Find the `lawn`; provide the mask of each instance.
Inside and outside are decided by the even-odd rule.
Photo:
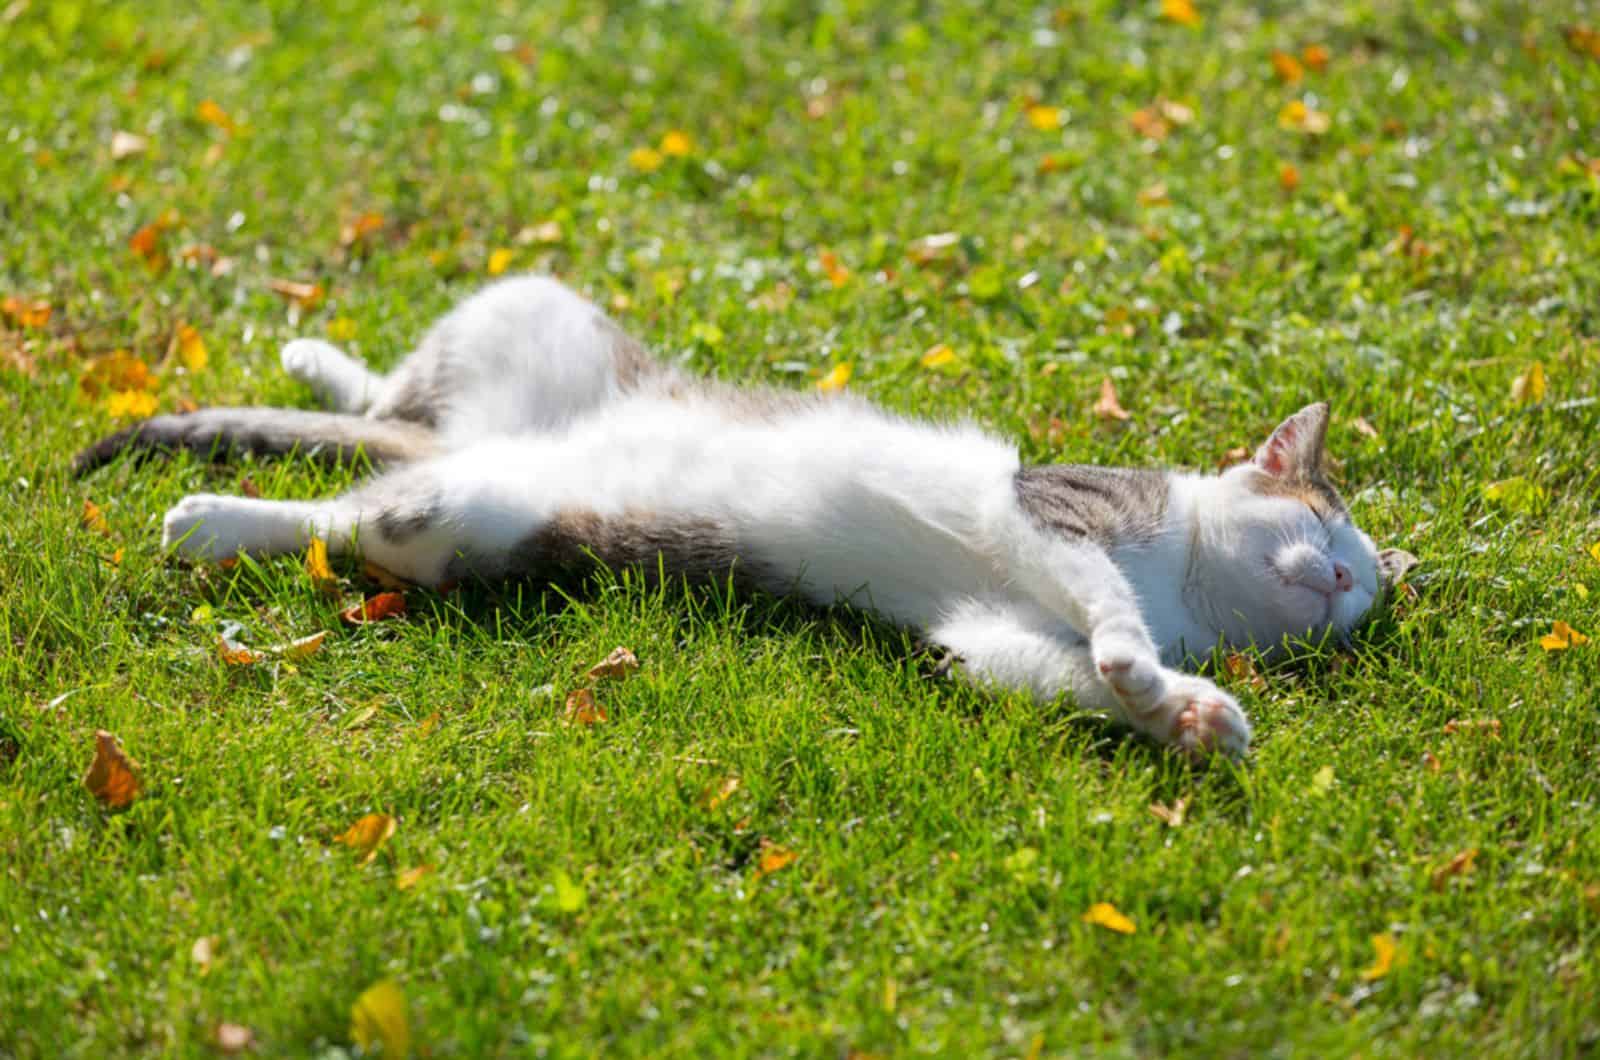
[[[242,1045],[262,1055],[555,1055],[1577,1055],[1600,1045],[1600,76],[1600,10],[1591,3],[1067,3],[1055,6],[833,2],[596,4],[133,3],[21,0],[0,10],[0,396],[0,625],[0,1056],[204,1055]],[[355,563],[320,584],[297,558],[190,569],[160,554],[160,514],[188,491],[328,494],[353,477],[303,463],[125,462],[74,480],[70,454],[146,407],[312,401],[278,370],[277,349],[295,335],[328,336],[386,367],[445,309],[499,270],[548,270],[598,300],[657,352],[718,376],[806,388],[830,378],[899,410],[975,419],[1018,440],[1027,459],[1216,468],[1309,400],[1332,401],[1336,474],[1364,527],[1424,562],[1349,650],[1307,646],[1288,662],[1216,661],[1257,726],[1249,760],[1196,768],[1073,709],[942,681],[901,631],[756,595],[649,587],[620,571],[564,596],[530,584],[409,592],[406,616],[352,628],[338,614],[377,588]],[[114,734],[142,771],[139,797],[109,811],[82,784],[100,729]],[[567,723],[563,704],[617,645],[637,653],[639,672],[594,683],[604,722]],[[370,861],[339,838],[368,813],[396,823]],[[297,658],[265,650],[326,629],[319,651]],[[1109,378],[1129,419],[1092,411]],[[229,663],[218,637],[263,654]]]

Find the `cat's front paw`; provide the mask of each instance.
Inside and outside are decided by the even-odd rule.
[[[1166,741],[1192,758],[1199,759],[1217,751],[1233,757],[1240,757],[1248,750],[1252,729],[1239,703],[1206,678],[1173,673],[1167,683],[1158,702],[1168,727]]]
[[[194,494],[186,497],[166,512],[163,521],[162,547],[193,561],[215,561],[235,556],[243,547],[243,537],[247,527],[242,523],[243,513],[239,512],[237,499],[213,494]]]

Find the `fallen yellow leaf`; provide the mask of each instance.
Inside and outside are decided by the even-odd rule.
[[[1120,404],[1112,379],[1107,375],[1102,381],[1099,396],[1092,409],[1094,415],[1103,420],[1127,421],[1131,416]]]
[[[337,590],[337,578],[330,566],[326,542],[318,537],[311,537],[304,562],[304,567],[310,579],[319,590],[326,594]]]
[[[1588,547],[1587,552],[1597,563],[1600,563],[1600,541],[1598,541]]]
[[[115,736],[104,730],[96,730],[96,747],[94,757],[83,779],[84,786],[105,808],[118,809],[130,805],[140,794],[139,765],[122,751]]]
[[[397,831],[397,820],[388,814],[372,813],[364,816],[354,823],[343,833],[335,838],[334,842],[348,846],[360,856],[358,864],[365,865],[373,861],[382,847]]]
[[[921,355],[919,362],[924,368],[934,369],[955,363],[959,359],[950,346],[941,343],[931,347]]]
[[[490,253],[487,260],[486,270],[490,276],[498,276],[504,273],[513,261],[514,252],[507,248],[497,248]]]
[[[297,661],[315,654],[321,650],[328,634],[325,630],[296,639],[277,649],[284,658]]]
[[[664,156],[675,157],[685,157],[693,151],[693,142],[688,134],[680,130],[669,130],[661,139],[659,146],[659,153]]]
[[[1511,388],[1512,400],[1521,405],[1533,405],[1543,401],[1546,393],[1546,381],[1544,368],[1541,361],[1534,361],[1528,366],[1527,370],[1513,381]]]
[[[1034,104],[1027,107],[1025,113],[1028,123],[1035,129],[1042,131],[1051,131],[1061,128],[1063,123],[1063,113],[1059,107],[1042,104]]]
[[[661,152],[647,146],[642,146],[632,150],[628,156],[628,164],[637,171],[644,173],[652,173],[660,169],[664,162],[664,157]]]
[[[1081,918],[1084,923],[1102,927],[1119,934],[1133,934],[1136,929],[1134,922],[1109,902],[1099,902],[1093,904]]]
[[[345,316],[339,316],[329,321],[326,328],[326,332],[330,340],[337,342],[347,342],[357,334],[357,326],[354,320]]]
[[[117,391],[108,396],[105,403],[105,410],[109,415],[119,418],[145,418],[154,414],[158,407],[158,402],[155,396],[144,390]]]
[[[587,672],[587,676],[592,679],[624,677],[639,669],[640,665],[634,653],[626,647],[620,646],[611,651],[605,659],[591,667]]]
[[[378,1049],[383,1060],[403,1060],[411,1054],[411,1039],[404,994],[393,980],[384,979],[367,988],[358,998],[352,1007],[350,1037],[368,1056]]]
[[[203,339],[197,329],[186,323],[181,323],[176,330],[174,341],[178,354],[191,374],[205,370],[208,363],[208,352]]]
[[[1388,933],[1374,934],[1370,938],[1375,954],[1374,963],[1360,973],[1360,978],[1365,981],[1373,981],[1385,977],[1392,970],[1403,965],[1404,960],[1392,935]]]
[[[1300,100],[1293,100],[1281,109],[1278,116],[1278,124],[1285,129],[1319,135],[1328,131],[1331,126],[1331,116],[1324,112],[1312,108]]]
[[[853,365],[848,362],[840,362],[835,364],[828,374],[817,381],[816,386],[818,390],[825,392],[835,392],[843,389],[848,383],[853,373]]]
[[[396,889],[403,891],[414,888],[424,878],[432,872],[432,865],[422,864],[400,872],[395,879]]]
[[[1589,637],[1574,629],[1564,621],[1554,620],[1551,633],[1542,636],[1539,641],[1540,646],[1547,652],[1563,651],[1569,648],[1583,645],[1589,641]]]
[[[79,389],[84,396],[90,398],[96,397],[103,391],[124,391],[154,388],[157,382],[146,363],[125,349],[119,349],[89,361],[79,379]]]

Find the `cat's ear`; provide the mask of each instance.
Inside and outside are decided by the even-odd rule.
[[[1253,459],[1255,465],[1272,476],[1294,479],[1309,478],[1321,468],[1329,414],[1327,403],[1319,402],[1305,407],[1278,426],[1271,436],[1257,451]]]
[[[1378,562],[1380,577],[1383,583],[1391,586],[1399,583],[1405,574],[1421,562],[1416,556],[1404,550],[1396,548],[1387,548],[1378,552]]]

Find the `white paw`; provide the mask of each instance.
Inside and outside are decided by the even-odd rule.
[[[326,344],[316,339],[295,339],[286,344],[280,353],[280,361],[285,372],[293,378],[305,383],[314,385],[322,381],[321,358],[323,348]]]
[[[1163,669],[1156,655],[1147,644],[1129,635],[1112,632],[1097,636],[1093,641],[1092,652],[1097,670],[1118,698],[1137,710],[1147,709],[1159,688]]]
[[[163,547],[192,560],[213,561],[231,557],[248,547],[247,537],[252,521],[247,510],[241,510],[240,499],[211,494],[197,494],[186,497],[166,512],[163,522]]]
[[[1159,701],[1161,713],[1167,720],[1166,741],[1193,758],[1202,758],[1214,752],[1221,752],[1233,757],[1242,756],[1248,748],[1251,736],[1250,725],[1238,702],[1206,678],[1175,673],[1170,674]]]

